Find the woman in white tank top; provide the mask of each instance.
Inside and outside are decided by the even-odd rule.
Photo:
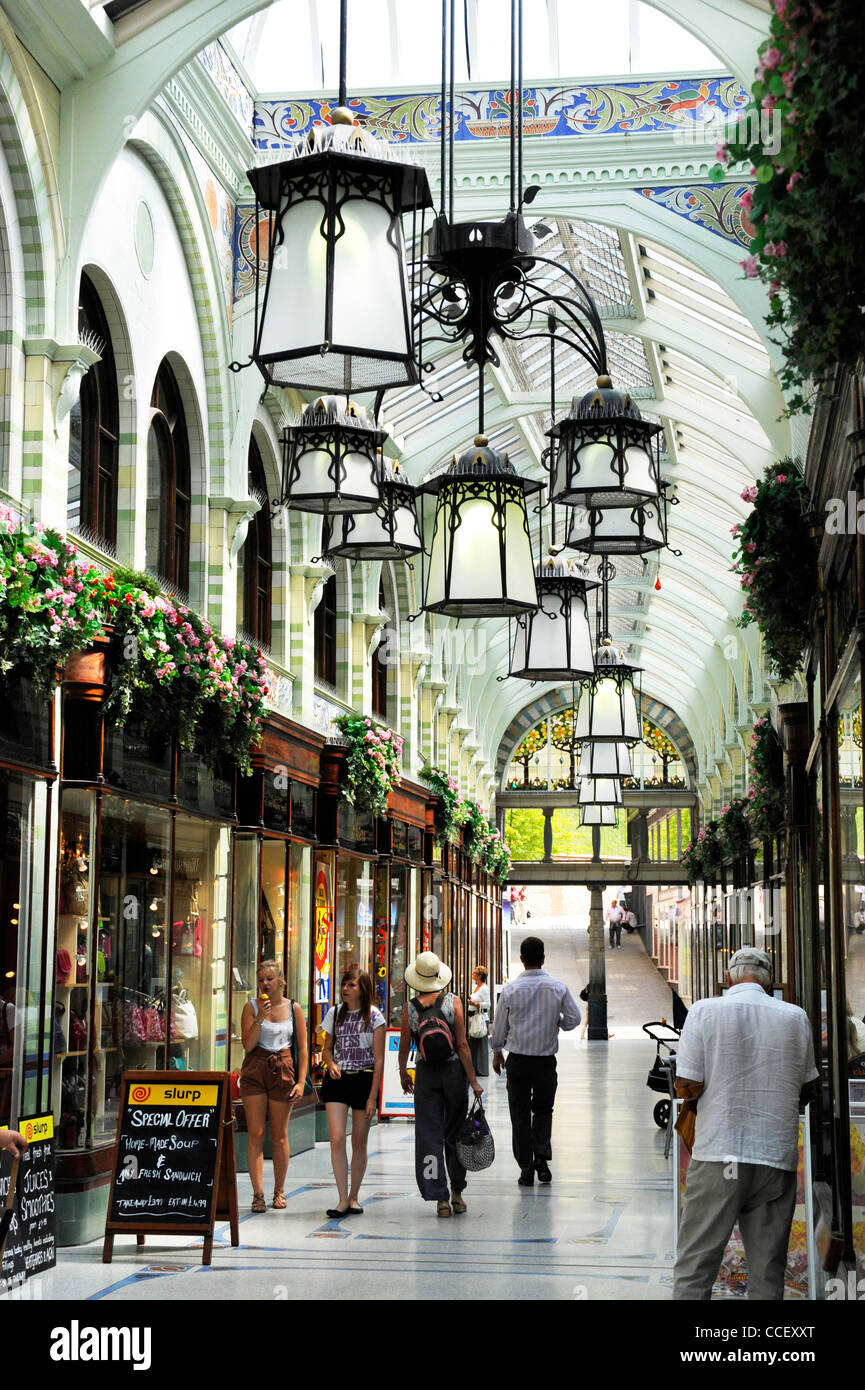
[[[267,1210],[263,1189],[263,1147],[266,1126],[269,1118],[273,1155],[274,1185],[273,1208],[285,1209],[284,1185],[290,1154],[287,1131],[292,1103],[302,1097],[308,1062],[305,1018],[299,1004],[293,1004],[285,995],[285,978],[276,960],[262,961],[257,974],[258,998],[247,1002],[241,1016],[241,1034],[246,1055],[238,1082],[247,1122],[247,1162],[253,1190],[252,1211],[258,1213]],[[296,1037],[297,1075],[292,1054],[292,1041]]]

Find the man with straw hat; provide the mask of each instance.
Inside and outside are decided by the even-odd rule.
[[[417,1185],[424,1200],[436,1202],[439,1218],[464,1213],[467,1209],[462,1193],[466,1185],[466,1172],[456,1153],[456,1139],[467,1112],[467,1082],[478,1097],[484,1092],[476,1077],[466,1034],[461,1001],[448,991],[453,972],[431,951],[422,952],[405,971],[406,984],[416,991],[416,997],[403,1006],[398,1061],[403,1092],[415,1094],[415,1160]],[[414,1082],[408,1074],[407,1065],[411,1045],[416,1049]]]

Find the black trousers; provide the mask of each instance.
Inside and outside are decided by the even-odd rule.
[[[513,1154],[521,1170],[533,1168],[535,1159],[552,1159],[551,1135],[554,1101],[557,1088],[557,1069],[555,1055],[533,1056],[513,1053],[508,1054],[506,1062],[508,1099],[512,1128]]]

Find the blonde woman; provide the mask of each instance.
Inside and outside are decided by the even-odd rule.
[[[292,1004],[285,994],[285,978],[277,960],[262,961],[257,974],[258,997],[245,1005],[241,1017],[241,1032],[245,1056],[239,1079],[239,1088],[247,1123],[247,1163],[253,1190],[252,1212],[259,1213],[267,1211],[263,1188],[263,1148],[266,1125],[270,1122],[274,1178],[273,1209],[285,1210],[284,1185],[290,1154],[287,1132],[292,1103],[302,1097],[308,1062],[308,1053],[305,1018],[299,1004]],[[291,1045],[294,1036],[297,1048],[298,1072],[295,1076]]]

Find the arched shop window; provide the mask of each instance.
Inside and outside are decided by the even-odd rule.
[[[332,575],[325,584],[323,594],[315,611],[314,638],[314,667],[316,679],[334,688],[336,681],[337,605],[337,587],[336,576]]]
[[[269,646],[271,641],[272,553],[270,515],[266,477],[262,457],[255,439],[251,437],[248,456],[248,494],[259,500],[262,506],[251,521],[242,550],[238,578],[238,609],[242,616],[242,628],[260,646]]]
[[[148,478],[147,501],[147,565],[158,572],[162,578],[184,594],[188,592],[191,513],[191,489],[189,443],[184,410],[176,376],[165,358],[159,368],[151,399],[153,413],[148,437],[147,456]]]
[[[90,278],[82,272],[79,308],[79,333],[100,339],[102,359],[92,366],[82,378],[79,398],[70,413],[67,495],[67,527],[90,536],[99,543],[113,547],[116,541],[117,523],[118,449],[118,401],[116,372],[109,328],[99,297]]]

